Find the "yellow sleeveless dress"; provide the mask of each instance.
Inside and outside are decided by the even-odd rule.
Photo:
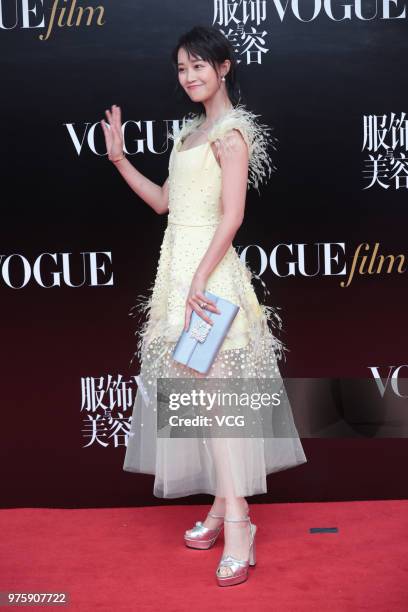
[[[270,438],[223,438],[208,445],[198,438],[157,438],[157,378],[189,378],[198,376],[195,371],[173,360],[171,354],[184,326],[186,300],[193,276],[210,243],[222,216],[222,173],[210,144],[221,139],[232,129],[238,129],[247,143],[249,151],[248,186],[256,188],[269,177],[274,167],[268,151],[269,146],[275,147],[270,128],[257,120],[257,116],[240,104],[222,114],[212,127],[204,144],[181,150],[184,139],[204,122],[205,114],[184,117],[180,133],[168,135],[174,142],[169,161],[169,211],[155,278],[147,297],[140,296],[138,304],[134,308],[144,319],[136,333],[138,337],[136,354],[141,363],[123,470],[155,475],[153,494],[158,497],[179,497],[199,493],[224,496],[232,491],[236,496],[247,496],[267,492],[266,475],[307,462],[288,404],[284,415],[288,437]],[[282,329],[282,321],[275,307],[259,304],[251,279],[259,278],[239,257],[232,244],[207,280],[206,289],[240,306],[238,313],[206,377],[223,378],[280,378],[277,360],[284,358],[287,349],[271,328]]]

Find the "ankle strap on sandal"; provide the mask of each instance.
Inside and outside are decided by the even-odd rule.
[[[217,518],[224,518],[224,516],[222,515],[216,515],[210,512],[208,512],[208,516],[209,516],[216,519]]]
[[[224,521],[227,522],[242,522],[249,521],[250,523],[250,518],[248,515],[247,517],[240,519],[230,519],[224,518]]]

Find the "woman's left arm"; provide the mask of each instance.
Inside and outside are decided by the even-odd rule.
[[[227,252],[244,218],[247,187],[249,154],[247,144],[238,130],[234,129],[225,135],[223,139],[219,141],[218,152],[218,157],[222,171],[222,185],[221,194],[223,210],[223,215],[209,246],[194,275],[186,302],[185,325],[184,330],[188,329],[190,322],[192,310],[196,311],[198,315],[211,324],[211,320],[200,306],[201,302],[205,301],[207,305],[207,310],[219,313],[215,303],[207,298],[204,294],[208,278]]]

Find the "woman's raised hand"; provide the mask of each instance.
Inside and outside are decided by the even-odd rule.
[[[108,154],[108,158],[112,161],[120,158],[123,154],[124,143],[122,134],[121,113],[120,107],[116,105],[112,105],[110,110],[106,109],[105,112],[109,124],[109,128],[104,119],[101,120],[101,124],[103,129]]]

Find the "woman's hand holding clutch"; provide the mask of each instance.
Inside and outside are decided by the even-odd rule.
[[[191,314],[193,310],[205,321],[213,326],[213,321],[206,315],[205,310],[208,310],[215,313],[220,314],[220,311],[213,300],[208,299],[204,294],[206,286],[206,280],[200,276],[194,275],[186,301],[185,320],[184,330],[187,331],[189,327],[191,318]]]

